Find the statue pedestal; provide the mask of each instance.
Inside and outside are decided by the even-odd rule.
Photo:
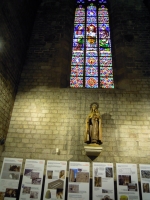
[[[84,147],[86,154],[86,155],[91,156],[98,156],[101,152],[103,148],[99,145],[97,144],[87,144],[89,145],[85,145]]]

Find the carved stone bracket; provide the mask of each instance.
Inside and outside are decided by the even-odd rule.
[[[84,148],[87,156],[98,156],[101,152],[103,148],[99,145],[97,144],[88,144],[90,145],[85,145]]]

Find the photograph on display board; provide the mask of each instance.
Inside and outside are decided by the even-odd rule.
[[[128,196],[126,195],[121,195],[120,198],[120,200],[129,200]]]
[[[100,177],[94,177],[94,186],[97,187],[102,187],[102,178]]]
[[[88,183],[89,181],[89,173],[87,172],[82,172],[82,169],[70,169],[69,172],[69,181],[72,182],[83,182]]]
[[[137,191],[137,184],[135,183],[128,183],[128,191]]]
[[[47,177],[48,179],[52,179],[53,177],[53,171],[47,170]]]
[[[22,193],[29,194],[30,194],[31,188],[32,187],[23,187],[23,189]]]
[[[56,198],[58,199],[62,199],[63,197],[63,189],[57,189],[56,192]]]
[[[113,169],[110,167],[106,167],[105,169],[106,177],[111,178],[113,177]]]
[[[64,185],[64,181],[60,179],[53,181],[49,183],[48,184],[48,189],[63,189]]]
[[[141,170],[141,174],[142,178],[145,178],[150,179],[150,171],[148,170]]]
[[[114,200],[110,198],[111,197],[107,195],[105,196],[100,200]]]
[[[52,198],[51,197],[51,190],[47,190],[45,194],[45,198],[48,199]]]
[[[31,177],[31,171],[32,173],[33,169],[25,169],[24,174],[24,176],[28,176]]]
[[[8,179],[12,180],[11,179],[15,180],[19,180],[20,174],[21,164],[15,164],[11,163],[13,164],[9,163],[4,163],[3,171],[1,177],[1,179]]]
[[[5,192],[0,192],[0,199],[2,199],[3,200],[5,196]]]
[[[37,172],[33,172],[32,170],[31,175],[31,179],[39,178],[39,174],[41,173]]]
[[[54,198],[59,199],[63,199],[63,195],[64,189],[58,188],[54,189],[47,189],[45,192],[44,198],[45,197],[47,199],[53,198],[56,199]]]
[[[65,179],[65,170],[61,170],[59,173],[59,178],[64,179]]]
[[[17,174],[19,173],[11,173],[5,172],[3,171],[1,178],[4,179],[10,179],[11,181],[11,179],[15,180],[19,180],[20,174],[21,173]]]
[[[42,179],[40,178],[33,178],[32,180],[32,184],[39,185],[41,184]]]
[[[37,199],[38,199],[38,192],[36,191],[31,191],[30,194],[30,198]]]
[[[124,186],[128,186],[129,183],[131,183],[131,176],[129,175],[118,175],[118,182],[121,187],[121,185]]]
[[[150,193],[149,183],[143,183],[142,185],[143,189],[143,193]]]
[[[17,197],[17,189],[6,188],[5,195],[4,197],[8,197],[15,198]]]
[[[77,185],[69,184],[69,193],[79,193],[79,185]]]

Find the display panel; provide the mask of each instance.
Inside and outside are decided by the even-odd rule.
[[[89,180],[90,176],[89,171],[90,163],[88,162],[69,162],[69,170],[68,187],[68,200],[79,199],[84,199],[89,200]]]
[[[93,200],[114,200],[114,176],[113,163],[107,163],[93,162],[93,178],[92,182],[93,194]]]
[[[150,165],[148,164],[141,164],[139,165],[140,169],[140,175],[141,183],[142,199],[145,200],[149,200],[150,198]]]
[[[41,192],[43,180],[43,176],[45,160],[38,160],[26,159],[25,166],[24,170],[22,183],[21,188],[19,200],[26,200],[33,199],[40,200],[41,198]]]
[[[51,199],[54,200],[60,199],[64,200],[65,199],[65,195],[66,179],[66,172],[67,162],[65,161],[47,161],[46,173],[45,182],[43,197],[43,200]]]
[[[138,184],[137,169],[137,165],[135,164],[130,164],[118,163],[116,164],[117,184],[117,192],[118,200],[123,200],[121,199],[130,200],[135,200],[133,199],[139,200],[139,191]]]
[[[0,179],[0,192],[2,195],[4,200],[10,199],[8,200],[13,200],[17,199],[18,195],[18,188],[20,177],[22,165],[23,159],[21,158],[4,158],[1,172]]]

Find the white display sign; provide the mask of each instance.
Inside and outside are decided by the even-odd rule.
[[[66,172],[67,162],[65,161],[47,161],[46,175],[45,178],[45,185],[44,189],[43,200],[51,199],[55,200],[60,199],[65,199],[65,195],[66,177]]]
[[[146,164],[141,164],[139,165],[140,169],[140,173],[141,183],[142,199],[145,200],[150,200],[150,165]]]
[[[69,170],[68,187],[68,200],[89,200],[89,177],[90,179],[89,171],[90,163],[88,162],[70,162],[69,165]]]
[[[93,188],[93,200],[114,200],[114,182],[113,163],[105,163],[93,162]]]
[[[4,200],[13,200],[17,198],[18,188],[20,177],[21,170],[22,166],[22,163],[23,159],[19,158],[4,158],[1,172],[0,181],[0,191],[2,194],[4,198]]]
[[[23,175],[23,179],[21,187],[20,198],[18,199],[22,200],[26,200],[33,199],[40,200],[41,196],[41,191],[43,179],[43,175],[44,169],[45,160],[36,160],[26,159],[24,172]]]
[[[116,164],[117,180],[117,190],[118,200],[139,200],[139,193],[138,184],[137,169],[137,165],[135,164],[128,164],[118,163]]]

